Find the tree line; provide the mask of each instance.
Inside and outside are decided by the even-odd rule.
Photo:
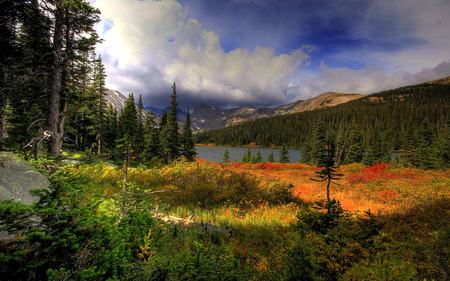
[[[156,158],[169,162],[181,156],[192,160],[195,154],[189,115],[182,131],[176,119],[177,114],[176,89],[174,84],[170,102],[172,107],[159,124],[152,115],[144,111],[143,102],[140,96],[137,102],[131,94],[122,110],[116,110],[106,104],[105,69],[101,57],[95,55],[95,45],[101,41],[93,26],[99,22],[100,11],[92,6],[88,0],[26,0],[20,1],[6,0],[0,2],[0,149],[7,149],[33,152],[36,158],[38,153],[47,153],[53,156],[60,156],[63,147],[70,149],[90,152],[109,157],[116,158],[127,154],[139,160],[147,160]]]
[[[204,133],[197,135],[197,143],[214,143],[220,145],[240,146],[252,143],[262,146],[283,145],[300,149],[303,156],[303,161],[317,164],[316,158],[325,147],[326,140],[331,140],[335,150],[336,164],[360,162],[371,164],[376,162],[387,161],[393,158],[400,159],[404,164],[425,168],[445,168],[450,166],[450,85],[435,83],[426,83],[382,92],[330,108],[268,118],[248,122],[238,125],[214,131]]]

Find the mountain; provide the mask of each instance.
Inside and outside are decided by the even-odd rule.
[[[207,105],[203,105],[194,107],[191,117],[192,123],[192,127],[194,131],[209,131],[236,125],[245,122],[279,115],[283,115],[296,113],[334,106],[362,97],[360,94],[352,94],[328,92],[307,100],[301,100],[288,104],[270,108],[261,108],[250,106],[245,106],[237,108],[226,109]],[[107,104],[112,106],[115,110],[120,110],[123,108],[127,98],[120,91],[106,89],[106,98]],[[155,116],[160,117],[164,111],[168,111],[168,108],[164,109],[151,106],[145,106],[145,110],[154,114]],[[187,112],[183,110],[179,109],[178,118],[180,122],[184,121]]]
[[[123,94],[116,90],[106,89],[106,93],[105,97],[107,104],[112,106],[114,109],[119,111],[120,110],[123,108],[125,103],[127,99],[127,97],[123,95]]]
[[[427,143],[437,138],[441,132],[448,130],[447,125],[450,119],[450,76],[442,79],[380,92],[348,101],[341,96],[336,98],[336,94],[327,93],[310,100],[291,105],[287,105],[284,112],[290,112],[295,109],[303,112],[292,114],[281,114],[236,125],[197,135],[197,142],[239,146],[251,143],[255,143],[262,146],[281,145],[285,144],[292,147],[305,147],[311,139],[313,128],[320,123],[325,125],[327,135],[335,136],[337,145],[346,147],[348,139],[352,139],[351,133],[356,135],[360,134],[364,145],[378,145],[390,150],[407,149],[416,143]],[[340,102],[345,102],[334,106],[334,102]],[[332,99],[328,99],[329,95]]]
[[[362,97],[364,95],[358,94],[352,94],[342,93],[328,92],[307,100],[300,100],[289,104],[268,108],[259,108],[251,106],[246,106],[237,108],[225,109],[212,106],[204,105],[194,108],[192,114],[192,127],[198,131],[208,131],[236,125],[245,122],[279,115],[283,115],[315,110],[327,107],[331,107],[357,99]]]

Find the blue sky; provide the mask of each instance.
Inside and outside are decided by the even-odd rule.
[[[146,103],[157,106],[165,104],[171,81],[176,81],[179,87],[182,106],[193,106],[204,103],[221,106],[260,105],[276,105],[314,96],[326,91],[370,93],[385,89],[442,77],[450,76],[450,0],[440,0],[241,0],[216,1],[210,0],[120,0],[98,0],[95,4],[102,12],[102,22],[97,29],[105,41],[97,50],[104,57],[108,76],[108,86],[124,92],[133,92],[143,95]]]

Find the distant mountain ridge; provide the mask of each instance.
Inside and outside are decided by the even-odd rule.
[[[248,121],[252,121],[258,119],[271,117],[279,115],[283,115],[297,113],[335,106],[353,100],[363,97],[363,94],[349,93],[345,93],[327,92],[307,100],[301,100],[288,104],[270,108],[259,108],[251,106],[245,106],[237,108],[225,109],[217,107],[206,105],[199,106],[194,108],[192,114],[192,126],[199,131],[206,131],[218,129],[235,125]]]
[[[191,112],[191,117],[192,127],[194,131],[209,131],[240,124],[244,122],[281,115],[291,114],[334,106],[363,97],[361,94],[349,93],[345,93],[327,92],[307,100],[299,100],[293,103],[283,105],[276,107],[272,107],[260,108],[252,106],[246,106],[235,108],[226,109],[214,106],[204,105],[194,107]],[[116,90],[108,90],[106,92],[106,97],[107,103],[117,110],[121,110],[123,108],[127,98],[123,94]],[[155,116],[160,117],[166,109],[159,108],[147,105],[145,108],[148,112],[152,112]],[[179,108],[178,120],[183,121],[187,112]]]

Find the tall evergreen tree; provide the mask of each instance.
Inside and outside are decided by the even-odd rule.
[[[185,123],[183,130],[183,134],[181,139],[182,141],[181,149],[181,153],[186,159],[190,161],[194,160],[196,155],[195,146],[191,127],[191,123],[189,109],[188,107]]]
[[[251,161],[252,157],[252,155],[250,149],[247,149],[247,151],[243,156],[242,162],[247,163],[249,163]]]
[[[49,152],[56,157],[60,154],[64,135],[64,127],[69,99],[67,95],[63,95],[63,91],[68,94],[75,76],[71,75],[75,65],[74,61],[77,56],[77,48],[83,48],[79,51],[88,51],[93,49],[98,39],[93,25],[99,21],[99,11],[95,9],[86,0],[75,0],[71,1],[57,0],[54,3],[53,16],[52,14],[53,22],[52,59],[50,77],[49,75],[50,84],[48,93],[49,101],[49,106],[47,122],[47,129],[51,136],[49,139]]]
[[[326,206],[329,214],[331,213],[331,209],[330,188],[333,181],[339,180],[342,175],[337,172],[335,164],[335,150],[334,145],[330,139],[328,139],[325,146],[323,155],[327,157],[319,162],[322,163],[317,167],[322,168],[316,172],[316,176],[313,180],[321,182],[327,182],[326,191]]]
[[[133,150],[136,139],[137,129],[138,125],[137,113],[133,94],[130,94],[126,101],[123,109],[120,116],[119,121],[121,137],[118,141],[118,146],[122,152],[126,154],[126,158],[127,157],[131,156],[132,152],[137,152]]]
[[[153,159],[159,157],[159,131],[156,125],[155,118],[152,114],[148,114],[145,116],[144,129],[144,146],[143,159],[148,161]]]
[[[312,163],[319,166],[322,166],[326,163],[327,159],[326,149],[327,141],[325,129],[323,123],[318,123],[314,129],[312,134],[311,141],[311,145],[310,158]]]
[[[274,154],[272,149],[268,157],[268,162],[275,162],[275,159]]]
[[[390,154],[385,143],[383,141],[379,132],[375,130],[368,136],[366,145],[363,156],[362,163],[368,165],[372,165],[376,163],[379,163],[383,161],[390,161]]]
[[[144,151],[145,141],[145,136],[144,123],[146,118],[145,116],[146,114],[144,110],[144,107],[142,99],[142,95],[139,95],[139,97],[137,107],[137,123],[136,142],[136,146],[135,144],[137,154],[139,158],[142,158],[142,155]]]
[[[230,162],[230,155],[228,149],[225,149],[223,157],[222,163],[226,165],[227,164]]]
[[[179,130],[177,117],[178,113],[178,106],[177,99],[176,84],[174,83],[172,87],[172,93],[170,99],[170,106],[169,111],[167,117],[167,123],[165,127],[166,132],[165,133],[167,143],[164,145],[166,145],[168,161],[172,161],[176,159],[180,155]]]
[[[347,146],[346,156],[345,163],[356,163],[361,162],[361,161],[363,157],[363,149],[362,136],[360,130],[354,125],[353,125],[349,133],[347,140],[348,145]]]
[[[432,155],[433,167],[443,169],[450,168],[450,120],[447,120],[439,131],[435,142],[433,146],[433,153]]]
[[[104,65],[100,56],[94,61],[94,73],[92,89],[95,102],[94,106],[91,110],[91,120],[94,122],[93,129],[95,136],[97,148],[97,154],[101,154],[102,150],[102,143],[104,138],[105,130],[106,101],[105,96],[106,95],[105,82],[106,75]]]
[[[286,145],[284,143],[280,152],[280,156],[279,161],[281,163],[289,163],[289,153]]]

